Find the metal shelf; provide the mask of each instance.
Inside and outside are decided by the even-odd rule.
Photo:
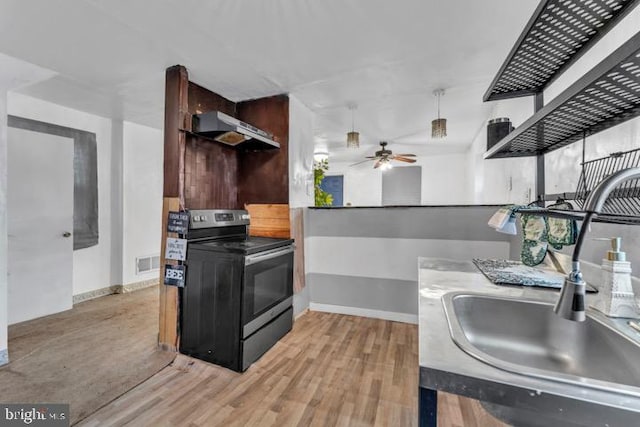
[[[576,210],[557,210],[545,208],[523,208],[514,210],[517,213],[542,216],[582,221],[588,212]],[[640,225],[640,217],[636,216],[616,214],[608,214],[605,213],[596,215],[592,218],[592,222],[608,223],[613,224],[636,225]]]
[[[503,99],[531,95],[541,92],[640,2],[636,0],[542,0],[521,34],[483,97],[484,101]]]
[[[484,159],[540,155],[558,149],[588,136],[609,128],[640,115],[640,32],[639,32],[563,92],[537,112],[521,125],[485,153]]]

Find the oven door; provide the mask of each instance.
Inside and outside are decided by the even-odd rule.
[[[292,244],[281,248],[246,256],[245,261],[244,281],[242,309],[243,338],[248,337],[292,305],[293,295],[293,253],[294,249]]]

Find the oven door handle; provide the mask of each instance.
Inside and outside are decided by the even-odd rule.
[[[256,254],[245,256],[245,266],[251,265],[278,257],[284,255],[294,252],[294,245],[290,245],[284,248],[279,248],[272,250]]]

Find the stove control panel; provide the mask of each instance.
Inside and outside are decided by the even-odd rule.
[[[250,221],[250,216],[246,210],[190,210],[190,229],[196,229],[242,225],[249,225]]]
[[[218,213],[214,214],[214,218],[216,222],[227,222],[234,221],[234,214],[229,212],[225,213]]]

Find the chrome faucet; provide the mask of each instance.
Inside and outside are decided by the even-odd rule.
[[[581,248],[593,217],[601,213],[605,202],[610,193],[620,184],[628,180],[640,178],[640,167],[635,167],[622,170],[615,173],[601,181],[588,196],[585,202],[585,208],[586,214],[581,227],[572,257],[572,270],[564,281],[559,299],[554,308],[555,313],[566,319],[574,321],[584,321],[586,317],[585,314],[585,284],[580,269],[579,259]]]

